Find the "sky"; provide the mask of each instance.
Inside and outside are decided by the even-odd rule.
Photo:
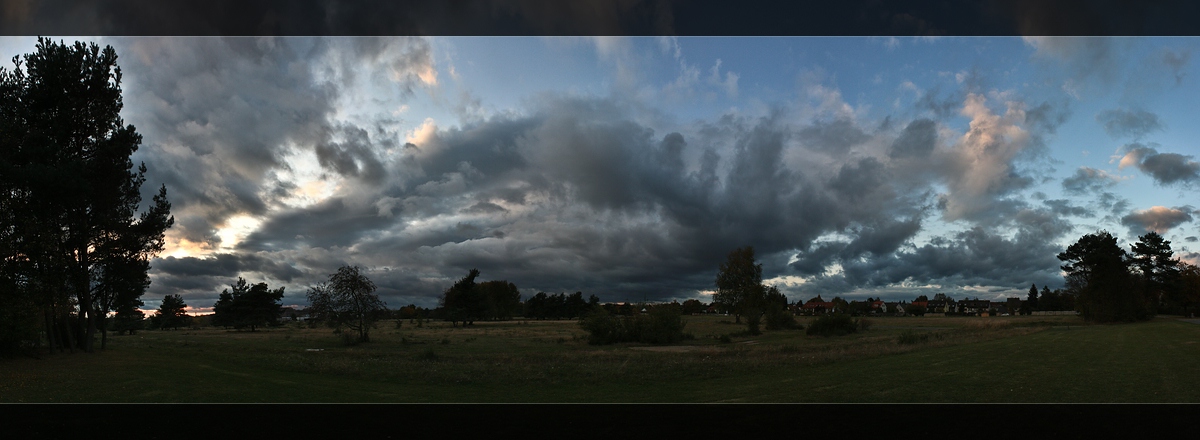
[[[474,267],[482,280],[513,281],[526,299],[538,292],[580,292],[608,301],[711,301],[718,265],[736,248],[753,245],[765,279],[794,301],[812,298],[911,300],[920,294],[993,299],[1025,295],[1031,284],[1059,288],[1064,284],[1056,255],[1083,235],[1106,229],[1126,248],[1149,230],[1161,233],[1182,260],[1200,264],[1200,179],[1196,37],[52,37],[114,46],[123,75],[124,120],[145,137],[133,160],[146,163],[145,202],[165,184],[175,220],[164,252],[152,261],[145,309],[154,309],[164,295],[180,294],[195,313],[209,312],[218,294],[239,278],[285,288],[284,305],[305,305],[305,291],[344,265],[362,266],[389,307],[436,307],[439,294]],[[34,51],[35,37],[0,37],[2,59]]]

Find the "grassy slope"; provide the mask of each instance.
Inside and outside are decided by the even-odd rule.
[[[289,328],[251,334],[216,330],[150,332],[110,339],[111,348],[102,353],[0,361],[0,402],[1200,402],[1200,325],[1168,320],[1126,325],[1080,326],[1075,318],[914,318],[879,319],[871,332],[839,338],[809,338],[798,332],[769,332],[750,343],[719,344],[714,336],[741,329],[713,318],[688,318],[699,349],[688,352],[649,352],[622,346],[596,347],[583,343],[581,330],[569,322],[485,323],[471,329],[450,328],[439,323],[418,329],[407,323],[399,330],[385,324],[373,333],[373,343],[344,348],[327,330]],[[939,336],[921,345],[897,345],[896,336],[908,326]]]

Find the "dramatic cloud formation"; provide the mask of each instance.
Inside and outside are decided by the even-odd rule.
[[[1186,49],[1140,48],[1126,41],[944,39],[900,41],[890,47],[863,39],[641,39],[267,38],[105,38],[121,55],[126,118],[146,139],[134,159],[148,166],[147,195],[165,183],[176,220],[163,255],[153,260],[148,301],[179,292],[198,311],[211,306],[220,290],[240,277],[286,288],[285,304],[304,304],[304,290],[344,265],[360,265],[390,306],[434,306],[444,289],[471,269],[515,283],[526,297],[540,291],[593,293],[605,301],[707,299],[719,263],[735,248],[753,245],[765,275],[794,300],[820,295],[904,299],[932,293],[989,297],[1020,295],[1031,284],[1061,286],[1057,254],[1079,234],[1103,228],[1179,232],[1196,212],[1178,202],[1200,173],[1194,159],[1140,139],[1190,130],[1172,111],[1117,103],[1061,87],[1073,76],[1062,72],[1091,64],[1113,72],[1080,73],[1081,86],[1120,82],[1132,50],[1171,66],[1188,88]],[[1122,175],[1076,135],[1102,131],[1125,143],[1119,168],[1136,167],[1166,189]],[[993,52],[1004,55],[960,63],[955,56]],[[953,68],[923,71],[936,60]],[[843,52],[854,56],[822,58],[818,54]]]

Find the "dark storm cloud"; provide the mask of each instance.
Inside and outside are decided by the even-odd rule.
[[[171,257],[154,259],[151,264],[157,268],[161,274],[183,278],[200,277],[226,277],[239,272],[256,272],[268,275],[278,280],[291,281],[296,277],[302,275],[301,271],[290,265],[253,254],[242,254],[220,253],[208,258],[185,257],[181,258]]]
[[[475,213],[501,213],[508,212],[508,210],[496,204],[488,202],[479,202],[463,210],[464,212]]]
[[[356,126],[333,120],[343,88],[366,80],[408,94],[424,80],[427,44],[418,39],[390,43],[294,39],[235,41],[211,39],[198,42],[130,43],[127,57],[143,62],[137,95],[127,99],[147,140],[145,156],[155,178],[168,183],[181,236],[214,241],[216,229],[236,214],[254,214],[263,222],[236,246],[236,252],[207,259],[164,259],[155,261],[153,294],[185,290],[208,302],[239,272],[281,281],[295,294],[347,263],[366,267],[387,301],[431,306],[445,287],[474,267],[488,279],[508,279],[523,289],[595,293],[605,300],[686,298],[712,286],[716,268],[731,249],[750,244],[777,275],[819,275],[840,264],[845,273],[811,282],[838,293],[911,279],[915,282],[950,281],[994,285],[1040,274],[1041,258],[1003,270],[1017,258],[1019,244],[1041,250],[1067,229],[1056,216],[1073,207],[1033,211],[1016,193],[1029,186],[1034,174],[1020,166],[1037,158],[1041,138],[1057,128],[1056,109],[1040,105],[1024,115],[992,113],[975,94],[953,107],[978,122],[963,142],[938,146],[938,122],[931,119],[895,120],[899,133],[864,128],[879,124],[848,119],[798,120],[795,110],[779,106],[760,118],[734,114],[658,132],[640,107],[622,99],[544,95],[531,98],[520,112],[499,113],[428,131],[406,143],[382,128],[388,121]],[[340,191],[308,206],[281,203],[302,188],[287,179],[294,154],[311,152],[325,174],[344,178]],[[957,209],[954,220],[982,229],[918,248],[911,242],[923,229],[944,184],[946,209]],[[1002,234],[1002,228],[1018,229],[1015,239]],[[982,258],[992,249],[1005,258]],[[950,264],[941,259],[972,258]]]
[[[942,290],[953,292],[956,286],[987,285],[1019,288],[1032,282],[1042,285],[1061,283],[1055,256],[1060,250],[1041,232],[1022,230],[1012,240],[976,227],[907,251],[898,252],[882,258],[860,259],[841,261],[843,273],[818,278],[812,283],[802,286],[801,291],[808,295],[823,293],[827,295],[837,292],[846,292],[863,287],[880,287],[906,282],[921,285],[930,284],[943,285]]]
[[[1062,187],[1067,193],[1075,195],[1083,195],[1087,193],[1097,193],[1116,185],[1119,179],[1103,171],[1085,166],[1081,166],[1073,175],[1067,178],[1062,181]]]
[[[307,245],[349,250],[343,257],[375,259],[408,275],[396,277],[390,291],[413,289],[437,293],[426,284],[404,284],[435,274],[451,282],[471,267],[535,290],[592,291],[612,300],[625,295],[652,298],[683,298],[710,287],[713,268],[736,246],[754,245],[764,260],[789,249],[806,248],[820,235],[838,230],[855,237],[843,250],[848,255],[880,255],[892,252],[920,229],[918,200],[925,195],[902,192],[890,183],[888,165],[872,157],[851,160],[831,172],[792,168],[782,159],[789,140],[798,135],[779,112],[760,119],[725,119],[700,130],[721,130],[724,145],[693,146],[683,133],[660,134],[628,117],[631,110],[612,100],[545,97],[525,116],[499,115],[480,122],[437,132],[422,144],[404,150],[404,156],[395,163],[401,178],[357,199],[336,197],[316,205],[275,214],[239,246],[245,250],[302,249]],[[724,159],[713,148],[731,151]],[[889,220],[899,215],[910,220]]]
[[[334,196],[308,207],[284,209],[271,213],[259,228],[238,244],[238,250],[265,251],[296,249],[306,247],[342,247],[352,245],[366,234],[382,229],[398,222],[396,217],[381,215],[379,206],[344,197]]]
[[[176,218],[185,218],[170,233],[194,242],[215,244],[220,241],[213,232],[236,214],[263,215],[280,200],[278,172],[291,169],[285,158],[297,151],[313,150],[321,166],[340,175],[379,185],[388,177],[377,153],[386,141],[372,141],[367,128],[331,122],[341,88],[353,80],[354,70],[367,65],[367,71],[384,72],[385,77],[379,80],[409,90],[431,63],[429,43],[418,39],[318,40],[299,38],[174,38],[170,39],[115,39],[125,73],[127,121],[136,124],[146,143],[133,159],[147,161],[149,183],[166,183]]]
[[[1145,210],[1135,211],[1121,218],[1121,223],[1129,228],[1130,236],[1138,236],[1150,231],[1164,234],[1171,229],[1193,220],[1193,208],[1189,206],[1170,208],[1159,206],[1155,206]]]
[[[320,165],[346,177],[355,177],[373,185],[377,185],[383,182],[386,177],[386,172],[376,153],[379,149],[372,144],[366,130],[355,126],[344,125],[338,128],[336,136],[342,138],[341,142],[326,139],[314,147]]]
[[[1144,110],[1118,109],[1110,109],[1097,114],[1096,120],[1103,125],[1106,133],[1113,138],[1118,139],[1129,137],[1136,140],[1152,132],[1162,130],[1163,126],[1156,114]]]
[[[1127,153],[1121,161],[1122,166],[1133,165],[1153,178],[1159,185],[1170,185],[1178,183],[1184,185],[1190,185],[1200,182],[1200,162],[1192,160],[1193,156],[1174,153],[1160,153],[1155,149],[1139,143],[1126,145]]]

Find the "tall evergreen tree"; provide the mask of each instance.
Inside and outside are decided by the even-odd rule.
[[[54,344],[59,321],[67,323],[64,341],[91,352],[95,333],[109,311],[141,295],[146,285],[144,274],[150,257],[162,250],[164,232],[173,222],[163,186],[150,209],[138,217],[145,166],[134,167],[130,158],[143,140],[132,125],[125,125],[119,115],[122,108],[120,68],[116,64],[117,55],[111,46],[57,43],[39,38],[35,52],[15,59],[13,70],[0,69],[0,187],[7,188],[0,200],[5,211],[22,213],[18,216],[0,216],[0,240],[11,250],[5,253],[16,272],[4,272],[23,290],[34,292],[46,316],[46,333]]]
[[[1064,272],[1068,293],[1075,296],[1079,312],[1085,319],[1103,322],[1145,320],[1152,316],[1152,306],[1136,288],[1129,266],[1130,262],[1125,251],[1118,246],[1116,238],[1104,230],[1096,233],[1085,235],[1056,257],[1065,263],[1061,268]]]
[[[190,324],[190,316],[186,314],[187,305],[179,294],[165,296],[155,316],[159,329],[176,329],[181,326],[185,326]]]
[[[1179,284],[1181,261],[1173,258],[1171,243],[1155,232],[1150,232],[1139,237],[1139,241],[1131,245],[1133,263],[1141,275],[1143,291],[1147,300],[1158,306],[1164,306],[1172,308],[1180,308]]]

